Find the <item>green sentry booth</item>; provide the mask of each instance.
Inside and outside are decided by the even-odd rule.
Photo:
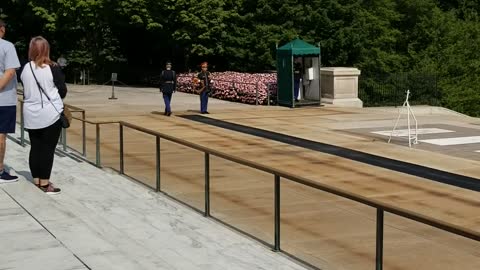
[[[320,69],[321,63],[320,52],[320,48],[310,44],[298,38],[277,49],[277,101],[279,105],[291,107],[295,107],[309,105],[320,105],[321,99],[321,86]],[[302,72],[302,81],[300,87],[301,98],[295,102],[294,91],[294,63],[300,64]]]

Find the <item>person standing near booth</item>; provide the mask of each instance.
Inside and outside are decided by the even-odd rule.
[[[295,63],[294,70],[294,96],[295,102],[298,102],[299,100],[299,96],[300,84],[302,75],[301,64],[299,63]]]
[[[201,72],[197,74],[197,78],[202,82],[202,87],[199,94],[200,96],[200,110],[201,114],[209,114],[208,109],[207,111],[208,105],[208,97],[211,91],[211,87],[212,79],[211,73],[208,70],[208,63],[204,61],[201,65]]]
[[[176,91],[176,74],[174,70],[172,70],[172,66],[171,62],[167,62],[166,65],[166,70],[163,70],[161,74],[161,82],[160,91],[162,92],[165,105],[165,110],[164,115],[169,116],[171,115],[171,106],[170,106],[173,93]]]

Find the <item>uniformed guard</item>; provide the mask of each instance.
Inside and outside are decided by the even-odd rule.
[[[169,116],[171,115],[171,109],[170,102],[171,104],[172,95],[176,90],[176,74],[174,70],[172,70],[172,66],[171,62],[167,62],[166,65],[166,70],[163,70],[161,74],[161,80],[160,91],[162,92],[165,105],[165,110],[164,115]]]
[[[295,102],[299,102],[299,98],[300,82],[302,75],[301,64],[299,63],[295,63],[294,68],[294,96]]]
[[[203,114],[210,114],[207,110],[208,104],[208,97],[211,91],[211,87],[212,79],[211,73],[208,70],[208,63],[204,61],[201,65],[201,72],[197,74],[197,78],[202,82],[202,87],[199,94],[200,96],[200,112]]]

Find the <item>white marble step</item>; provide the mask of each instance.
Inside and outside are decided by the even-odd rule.
[[[56,157],[52,179],[62,190],[62,194],[51,198],[62,210],[72,214],[82,225],[82,230],[95,234],[98,239],[83,238],[79,227],[74,235],[62,234],[69,246],[75,247],[81,258],[93,269],[305,269],[281,255],[272,252],[266,247],[196,213],[186,207],[131,181],[121,176],[103,171],[87,163],[79,163],[69,158]],[[19,158],[14,160],[15,169],[28,172],[28,166],[25,159]],[[28,149],[12,145],[22,155],[26,156]],[[117,267],[117,262],[112,262],[118,256],[118,261],[128,260]],[[101,259],[105,257],[112,263],[109,267]],[[96,252],[86,253],[91,247]]]
[[[46,195],[30,183],[22,179],[16,183],[2,185],[2,189],[9,193],[21,205],[28,211],[64,245],[72,253],[76,255],[92,269],[145,269],[129,257],[117,247],[111,243],[95,230],[93,230],[70,210],[65,208],[55,200]]]
[[[0,260],[0,269],[20,269],[59,270],[76,270],[87,269],[71,252],[49,233],[33,218],[4,191],[2,187],[7,184],[2,184],[0,187],[0,249],[1,253]]]

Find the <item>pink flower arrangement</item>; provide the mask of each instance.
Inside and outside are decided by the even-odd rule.
[[[257,73],[253,74],[234,72],[219,72],[211,74],[213,79],[211,97],[220,99],[249,104],[256,104],[257,92],[258,90],[258,104],[267,104],[268,95],[266,91],[270,91],[271,98],[276,95],[276,73]],[[177,90],[182,92],[191,93],[195,93],[192,83],[192,78],[197,74],[193,73],[185,73],[178,76]]]

